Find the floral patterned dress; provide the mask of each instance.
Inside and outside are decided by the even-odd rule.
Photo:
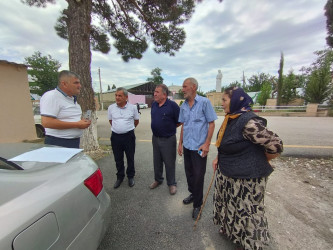
[[[214,198],[214,216],[213,220],[214,224],[221,225],[220,232],[230,240],[236,244],[241,246],[245,249],[262,249],[264,245],[267,245],[270,239],[268,228],[267,219],[265,215],[264,202],[264,196],[268,177],[244,179],[231,178],[223,175],[218,168],[215,185]],[[261,120],[253,118],[245,126],[243,132],[243,137],[248,140],[264,147],[266,152],[272,154],[281,153],[283,150],[283,144],[281,139],[274,133],[266,128]]]

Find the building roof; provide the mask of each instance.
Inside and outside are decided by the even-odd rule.
[[[4,60],[0,60],[0,64],[8,64],[17,66],[28,67],[28,66],[24,64],[20,64],[12,62],[11,62]]]
[[[141,83],[124,86],[121,86],[124,88],[129,92],[136,95],[153,95],[156,85],[152,82],[144,82],[146,83]],[[112,93],[116,91],[116,89],[113,89],[106,92],[104,93]]]

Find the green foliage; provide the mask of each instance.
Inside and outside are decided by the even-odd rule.
[[[279,74],[277,86],[277,106],[279,106],[281,105],[282,97],[283,78],[283,74],[284,60],[284,55],[281,51],[281,56],[280,61],[278,73]]]
[[[272,88],[270,83],[269,82],[265,82],[262,86],[259,94],[257,100],[258,103],[263,106],[264,105],[266,105],[267,99],[269,99],[271,94]]]
[[[309,80],[305,90],[305,99],[311,103],[321,103],[328,99],[332,90],[330,89],[332,88],[329,83],[331,79],[331,77],[330,73],[327,69],[323,68],[322,69],[318,69],[313,71],[309,77]]]
[[[306,82],[306,77],[303,75],[295,75],[296,80],[295,84],[296,82],[296,88],[305,88]]]
[[[247,84],[244,88],[244,91],[249,92],[256,92],[260,91],[264,84],[269,84],[272,86],[275,79],[274,76],[272,76],[268,74],[263,73],[259,73],[256,75],[251,76],[248,80],[248,86]]]
[[[197,94],[200,96],[206,97],[205,93],[203,91],[199,90],[197,90]]]
[[[327,2],[324,8],[325,10],[325,15],[327,19],[326,22],[327,35],[326,40],[327,45],[333,48],[333,0],[327,0]]]
[[[45,92],[55,88],[58,82],[58,71],[61,66],[58,60],[53,59],[50,55],[46,56],[42,56],[41,52],[37,51],[31,56],[25,58],[25,64],[29,65],[28,74],[32,77],[33,81],[29,83],[31,89],[31,93],[34,93],[40,95],[44,94]]]
[[[217,91],[214,89],[212,90],[207,91],[207,93],[215,93]],[[223,87],[222,89],[221,87],[221,93],[222,91]]]
[[[116,85],[114,83],[112,86],[112,89],[116,89]]]
[[[179,89],[178,93],[179,97],[179,98],[184,99],[184,94],[182,90],[183,89]]]
[[[181,100],[179,104],[180,107],[183,103],[183,100]]]
[[[106,1],[102,0],[91,0],[92,6],[91,15],[91,19],[95,21],[94,24],[90,24],[90,41],[92,49],[104,53],[108,53],[111,48],[109,36],[112,38],[112,43],[122,57],[123,60],[127,62],[131,59],[140,59],[149,46],[147,41],[151,41],[154,45],[154,51],[157,53],[167,53],[172,56],[181,48],[185,41],[186,36],[183,28],[179,27],[190,19],[194,11],[195,5],[194,0],[173,1],[157,0],[152,1],[140,0],[133,1],[115,0]],[[69,22],[71,22],[71,13],[66,9],[62,11],[55,26],[55,30],[59,36],[65,39],[69,39],[68,30]],[[45,7],[47,3],[55,3],[55,0],[20,0],[30,6]]]
[[[224,87],[221,87],[221,92],[222,92],[226,91],[224,90],[230,87],[241,87],[241,83],[237,82],[239,81],[235,81],[233,82],[228,85]]]
[[[163,78],[161,77],[161,73],[162,69],[161,69],[157,67],[158,68],[154,68],[151,72],[152,77],[151,78],[147,78],[147,80],[145,81],[152,82],[157,85],[163,83]]]
[[[306,70],[307,77],[307,81],[305,89],[305,99],[312,103],[321,103],[325,101],[330,99],[332,94],[332,83],[331,66],[333,62],[333,53],[332,49],[326,49],[328,50],[316,51],[315,53],[317,56],[317,60],[312,64],[313,65]]]
[[[293,72],[294,71],[290,70],[287,76],[284,77],[283,84],[281,91],[281,100],[283,104],[288,104],[297,98],[296,92],[296,88],[298,87],[298,80],[296,76]]]
[[[108,91],[112,90],[111,89],[110,85],[108,85],[107,90]]]

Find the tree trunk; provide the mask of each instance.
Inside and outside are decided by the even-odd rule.
[[[90,68],[91,64],[90,37],[91,23],[92,0],[67,0],[68,4],[68,21],[67,21],[69,41],[69,66],[70,70],[76,73],[80,76],[80,80],[82,86],[80,95],[78,97],[78,102],[81,106],[83,113],[88,110],[92,110],[92,123],[90,127],[84,131],[82,141],[81,139],[82,145],[85,151],[93,151],[99,148],[97,137],[97,121],[94,97],[94,92],[92,87],[91,70]]]

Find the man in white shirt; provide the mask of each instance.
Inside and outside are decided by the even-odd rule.
[[[125,176],[124,155],[124,151],[127,159],[127,165],[126,174],[128,178],[128,183],[130,187],[133,187],[135,183],[134,181],[135,171],[134,163],[135,147],[135,141],[136,139],[134,131],[135,127],[139,124],[139,119],[140,117],[136,106],[131,104],[127,102],[128,98],[128,91],[123,88],[117,88],[116,93],[116,103],[109,106],[108,111],[108,118],[111,125],[111,144],[117,169],[117,180],[115,184],[114,183],[114,188],[118,188],[121,184]]]
[[[89,127],[91,121],[85,119],[81,119],[82,111],[80,106],[76,100],[81,88],[79,76],[73,72],[65,70],[59,73],[59,79],[57,88],[43,94],[40,101],[41,119],[42,125],[44,126],[46,134],[45,139],[45,144],[61,146],[71,148],[79,148],[80,144],[80,138],[85,128]]]

